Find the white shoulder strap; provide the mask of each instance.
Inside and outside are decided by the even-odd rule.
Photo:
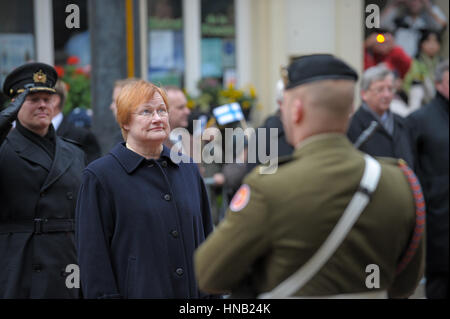
[[[277,299],[289,297],[301,288],[317,273],[328,260],[340,245],[370,200],[370,196],[375,190],[378,184],[381,173],[381,166],[376,160],[368,155],[365,155],[365,168],[358,191],[354,195],[337,224],[326,240],[312,258],[299,269],[270,292],[259,295],[258,298],[265,299]]]

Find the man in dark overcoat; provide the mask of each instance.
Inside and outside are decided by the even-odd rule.
[[[54,95],[55,111],[52,121],[54,127],[57,135],[69,139],[78,143],[86,155],[87,163],[89,163],[101,156],[101,151],[100,146],[96,137],[88,128],[79,127],[70,122],[69,118],[63,114],[64,105],[68,94],[66,84],[60,80],[58,80],[55,86],[56,94]]]
[[[410,127],[417,161],[417,172],[424,191],[427,210],[427,222],[426,291],[427,298],[448,298],[449,246],[449,68],[448,60],[438,65],[436,73],[436,95],[431,102],[409,116],[407,120]]]
[[[352,116],[347,135],[352,143],[357,142],[359,137],[371,126],[372,122],[377,122],[377,128],[367,141],[359,147],[360,150],[372,156],[400,158],[406,161],[411,168],[415,168],[415,164],[409,132],[405,119],[398,115],[391,112],[390,107],[395,92],[394,83],[394,74],[382,64],[368,69],[364,72],[361,83],[361,95],[363,102],[361,106]]]
[[[51,123],[54,104],[52,100],[57,75],[53,67],[42,63],[30,63],[21,66],[11,72],[4,81],[3,92],[13,100],[0,114],[0,289],[0,298],[76,298],[80,294],[75,272],[77,263],[74,236],[74,213],[77,194],[85,164],[84,154],[80,148],[56,136],[55,131]],[[12,124],[15,120],[15,128],[11,131]]]

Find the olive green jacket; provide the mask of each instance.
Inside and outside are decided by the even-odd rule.
[[[248,203],[238,211],[229,210],[224,220],[198,249],[195,254],[196,275],[201,289],[211,292],[229,292],[235,290],[249,276],[256,293],[269,292],[309,260],[331,232],[357,189],[364,170],[364,155],[355,149],[345,136],[338,134],[323,134],[311,138],[303,142],[289,161],[279,166],[275,175],[259,175],[257,168],[243,181],[250,189]],[[415,225],[415,203],[410,186],[404,174],[397,166],[397,160],[380,160],[382,168],[379,184],[370,202],[344,241],[327,263],[295,296],[320,296],[371,291],[366,286],[366,280],[371,273],[366,273],[366,266],[376,264],[380,271],[380,289],[387,289],[391,297],[406,297],[412,294],[423,273],[424,250],[423,239],[415,256],[402,273],[396,275],[396,267],[408,245]]]

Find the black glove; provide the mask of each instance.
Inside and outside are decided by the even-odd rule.
[[[16,97],[0,114],[0,145],[8,134],[12,126],[12,122],[17,119],[17,115],[29,92],[29,89],[27,89]]]

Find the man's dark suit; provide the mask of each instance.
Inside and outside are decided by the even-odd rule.
[[[381,124],[378,127],[378,128],[369,139],[360,148],[360,150],[372,156],[383,157],[401,158],[407,162],[410,168],[414,168],[415,164],[411,141],[408,127],[405,120],[397,114],[393,114],[394,118],[394,126],[393,135],[389,134]],[[361,106],[356,113],[352,116],[347,134],[348,137],[352,143],[355,143],[362,132],[366,130],[370,125],[372,121],[378,121],[373,114],[372,114]]]

